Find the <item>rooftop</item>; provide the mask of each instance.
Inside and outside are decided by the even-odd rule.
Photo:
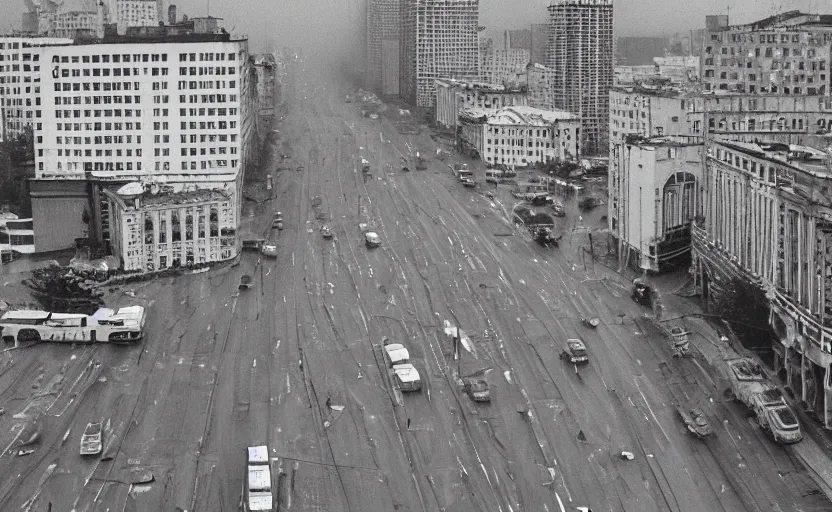
[[[544,110],[526,106],[512,106],[499,109],[467,108],[461,111],[459,116],[471,122],[487,123],[493,125],[517,125],[540,126],[549,126],[559,121],[568,120],[578,120],[577,116],[565,111],[556,111]]]
[[[830,166],[832,162],[832,145],[825,151],[810,147],[791,144],[769,143],[753,143],[738,141],[719,141],[718,143],[723,145],[757,157],[764,158],[784,164],[819,177],[831,178]]]
[[[724,30],[729,31],[766,30],[813,27],[816,28],[828,28],[832,29],[832,15],[827,15],[803,13],[798,10],[792,10],[743,25],[733,25]]]
[[[193,191],[169,193],[160,193],[154,194],[146,191],[142,196],[142,201],[145,206],[153,206],[198,203],[219,200],[226,200],[230,198],[225,192],[218,190],[193,190]]]
[[[523,92],[520,86],[512,87],[508,87],[502,85],[476,81],[465,81],[453,79],[436,79],[437,84],[441,84],[450,87],[459,87],[468,90],[479,90],[483,92],[502,93],[519,93]]]

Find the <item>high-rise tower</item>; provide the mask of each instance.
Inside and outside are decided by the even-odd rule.
[[[554,107],[574,113],[581,118],[581,136],[585,153],[591,155],[608,155],[609,92],[613,78],[613,0],[552,0],[549,8],[549,34],[547,53],[547,64],[553,74],[553,93]]]

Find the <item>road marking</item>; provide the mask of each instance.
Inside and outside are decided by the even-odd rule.
[[[287,390],[287,394],[290,394],[291,392],[291,388],[290,377],[288,373],[286,375],[286,382]]]
[[[644,394],[639,389],[639,392],[647,407],[653,419],[657,425],[668,442],[670,444],[670,440],[661,424],[658,420]],[[638,383],[637,386],[638,388]]]

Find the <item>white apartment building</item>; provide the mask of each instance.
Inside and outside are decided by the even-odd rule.
[[[526,78],[526,68],[530,59],[530,50],[522,48],[516,49],[508,48],[504,49],[491,46],[482,52],[481,57],[481,79],[487,83],[500,84],[506,83],[511,84],[517,84],[525,82]]]
[[[36,184],[32,184],[36,244],[48,244],[50,248],[70,244],[75,237],[88,236],[111,243],[109,208],[100,191],[114,184],[136,182],[168,184],[177,194],[194,188],[225,190],[233,207],[233,223],[239,218],[239,188],[245,167],[252,156],[255,142],[256,95],[246,39],[231,39],[229,35],[195,34],[172,42],[163,36],[140,42],[101,42],[44,47],[41,59],[41,110],[35,129]],[[57,189],[50,189],[49,181],[86,181],[93,184],[88,234],[81,233],[72,213],[67,226],[61,226],[60,210],[86,208],[74,195],[71,207],[56,200]]]
[[[514,167],[530,167],[538,163],[544,163],[554,160],[576,160],[580,154],[580,121],[578,117],[565,111],[546,111],[524,106],[516,106],[499,109],[468,108],[460,113],[461,135],[464,149],[477,154],[487,164]]]
[[[109,17],[117,23],[117,30],[118,34],[122,35],[126,33],[128,27],[151,26],[157,26],[160,20],[159,15],[158,0],[111,0],[110,13],[114,13]]]
[[[609,110],[609,139],[612,145],[622,142],[629,134],[648,138],[652,137],[673,136],[691,141],[700,141],[704,135],[704,118],[701,95],[689,94],[677,89],[664,89],[641,86],[622,87],[612,87],[609,94],[610,101]]]
[[[41,32],[45,32],[51,37],[58,37],[73,38],[77,36],[79,31],[97,37],[103,37],[104,24],[109,22],[109,9],[104,3],[96,0],[66,0],[56,6],[54,11],[42,11],[39,16],[39,27]]]
[[[436,122],[442,126],[457,129],[459,113],[465,108],[496,109],[509,106],[523,106],[527,105],[526,93],[518,87],[509,87],[474,81],[462,81],[450,79],[437,79],[435,86],[436,96],[435,107],[435,114]]]
[[[71,43],[70,38],[22,37],[13,36],[11,37],[0,37],[0,121],[0,141],[20,133],[35,121],[40,101],[40,81],[41,47],[45,45]]]

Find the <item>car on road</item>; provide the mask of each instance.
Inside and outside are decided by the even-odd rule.
[[[464,187],[472,188],[476,186],[476,185],[473,179],[468,177],[465,177],[460,180]]]
[[[408,363],[409,364],[399,364],[393,366],[393,370],[394,378],[399,389],[404,392],[410,392],[419,391],[421,388],[421,382],[419,373],[413,365]]]
[[[486,380],[482,379],[466,379],[464,382],[464,389],[472,401],[479,402],[490,402],[491,399],[489,386]]]
[[[277,246],[269,243],[264,243],[261,248],[261,253],[265,256],[271,258],[277,258]]]
[[[97,455],[101,453],[102,449],[102,425],[99,421],[98,423],[88,423],[83,433],[80,444],[80,453],[82,456],[91,455]]]
[[[713,429],[705,416],[703,411],[699,408],[687,409],[686,407],[678,406],[677,411],[682,419],[688,431],[700,438],[705,437],[713,433]]]
[[[263,445],[247,447],[247,473],[243,485],[243,492],[241,497],[242,505],[242,510],[246,512],[265,511],[273,510],[272,486],[268,447]]]
[[[243,290],[248,289],[250,289],[253,285],[252,277],[249,275],[243,275],[240,280],[239,289]]]
[[[564,205],[558,202],[553,202],[551,205],[551,209],[554,215],[558,217],[565,217],[566,214]]]
[[[581,339],[566,339],[565,348],[561,354],[561,358],[573,364],[585,364],[589,362],[585,344]]]
[[[328,225],[324,225],[321,229],[321,234],[324,239],[331,239],[333,236],[331,229]]]
[[[409,353],[407,349],[404,345],[397,343],[392,343],[384,345],[384,349],[390,362],[391,366],[409,363]]]
[[[378,234],[374,232],[367,232],[365,235],[365,243],[368,248],[373,248],[381,246],[381,240]]]
[[[378,120],[379,118],[378,114],[372,113],[370,115],[369,113],[369,118],[373,120]]]

